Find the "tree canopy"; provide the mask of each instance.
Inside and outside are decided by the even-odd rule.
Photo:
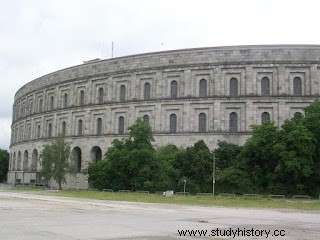
[[[153,181],[152,181],[156,166],[155,157],[155,150],[152,145],[153,137],[150,126],[138,118],[134,125],[129,128],[129,137],[121,140],[116,139],[112,143],[112,147],[108,149],[103,160],[99,161],[96,165],[91,165],[89,168],[90,180],[91,184],[98,188],[111,188],[119,190],[139,190],[144,189],[148,190],[153,189],[154,185]],[[102,171],[97,166],[101,167]]]
[[[9,154],[7,150],[0,149],[0,182],[2,182],[6,180],[7,179],[7,175],[9,163]]]
[[[74,172],[74,166],[69,163],[70,153],[70,145],[62,138],[60,137],[53,140],[51,144],[45,145],[41,155],[41,161],[40,163],[42,167],[41,173],[43,177],[47,180],[54,179],[58,184],[60,190],[62,183],[66,182],[65,176],[67,172]]]
[[[252,125],[252,135],[242,147],[223,141],[219,141],[214,152],[210,151],[207,145],[201,139],[192,146],[185,148],[178,148],[172,144],[155,149],[152,145],[153,138],[151,128],[139,119],[129,129],[129,136],[121,140],[114,140],[110,149],[106,152],[104,160],[91,165],[89,169],[91,185],[100,189],[106,188],[132,190],[164,191],[170,189],[176,191],[182,191],[186,179],[186,191],[193,193],[205,192],[210,193],[212,189],[212,178],[213,156],[216,160],[216,193],[223,192],[242,194],[255,192],[260,193],[283,194],[303,194],[318,195],[320,190],[320,102],[316,101],[305,109],[305,115],[297,115],[292,119],[286,120],[279,130],[272,121],[268,121],[260,125]]]

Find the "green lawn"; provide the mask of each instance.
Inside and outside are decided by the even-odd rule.
[[[318,198],[310,201],[306,200],[280,199],[269,199],[265,197],[249,197],[245,198],[242,196],[231,197],[219,196],[183,196],[165,197],[161,195],[154,194],[134,193],[116,193],[78,190],[44,191],[44,188],[22,187],[17,188],[12,188],[12,190],[27,191],[37,194],[43,194],[57,196],[80,198],[104,200],[136,202],[156,203],[179,204],[205,206],[237,207],[260,208],[287,209],[316,210],[320,210],[320,202]]]

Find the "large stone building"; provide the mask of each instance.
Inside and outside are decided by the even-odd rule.
[[[24,86],[16,93],[14,102],[10,156],[9,182],[21,181],[26,183],[39,181],[39,157],[44,145],[61,133],[71,145],[73,160],[77,164],[79,173],[77,177],[67,177],[69,187],[86,187],[84,176],[88,163],[100,159],[115,138],[122,138],[127,132],[127,128],[139,117],[148,122],[153,131],[156,145],[172,144],[185,147],[202,138],[212,150],[216,147],[218,140],[224,140],[242,145],[251,133],[250,125],[272,120],[279,128],[285,120],[303,112],[303,108],[319,97],[320,91],[320,45],[281,45],[277,46],[246,46],[188,49],[142,54],[103,60],[95,60],[46,75],[32,81]]]

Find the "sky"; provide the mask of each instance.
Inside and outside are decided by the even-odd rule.
[[[320,1],[316,0],[205,0],[77,0],[0,0],[0,148],[9,150],[11,130],[12,107],[16,91],[25,84],[39,77],[58,70],[83,63],[85,61],[97,58],[104,59],[111,58],[113,41],[114,45],[113,57],[150,52],[188,48],[241,45],[280,44],[320,44],[319,15]]]

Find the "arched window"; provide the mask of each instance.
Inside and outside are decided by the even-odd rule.
[[[62,136],[65,136],[66,134],[66,123],[64,120],[62,123],[62,127],[61,132]]]
[[[270,96],[270,83],[269,78],[265,77],[264,76],[261,80],[261,95],[264,96]]]
[[[27,136],[27,140],[30,140],[31,138],[31,126],[29,126],[28,129]]]
[[[99,118],[97,120],[97,135],[101,135],[102,133],[102,120],[103,119]]]
[[[33,102],[30,102],[30,106],[29,113],[30,115],[33,114],[34,110],[33,112]]]
[[[81,172],[82,158],[82,152],[80,148],[79,147],[75,147],[72,151],[72,159],[75,166],[77,170],[77,172]]]
[[[83,134],[83,122],[80,118],[80,120],[78,120],[78,136],[82,136]]]
[[[171,114],[170,117],[170,133],[176,133],[177,131],[177,116],[175,114]]]
[[[37,138],[40,138],[40,125],[38,125],[37,128]]]
[[[23,167],[23,171],[28,171],[28,153],[27,149],[24,153]]]
[[[48,125],[48,138],[51,138],[52,136],[52,125],[50,122]]]
[[[90,153],[91,157],[91,161],[94,163],[95,163],[100,160],[102,159],[102,151],[100,147],[96,146],[95,146],[91,149]]]
[[[68,94],[66,93],[64,94],[63,103],[63,107],[66,108],[68,107]]]
[[[13,110],[13,120],[16,120],[17,118],[16,107],[14,107]]]
[[[37,171],[38,154],[38,151],[35,149],[34,148],[32,155],[31,170],[32,171],[34,172]]]
[[[14,132],[14,142],[15,144],[18,140],[18,133],[19,129],[17,127]]]
[[[43,102],[41,98],[39,101],[39,104],[38,108],[39,112],[42,112],[43,104]]]
[[[149,100],[151,97],[151,87],[150,82],[149,84],[148,82],[144,84],[144,100]]]
[[[149,125],[149,116],[148,115],[144,115],[143,118],[143,122]]]
[[[85,102],[85,94],[83,90],[80,91],[79,100],[79,104],[80,106],[84,106]]]
[[[199,116],[199,132],[206,132],[206,114],[204,113],[200,113]]]
[[[229,131],[232,132],[238,132],[238,117],[237,113],[233,112],[231,114],[230,112],[229,127]]]
[[[37,128],[37,137],[39,140],[40,137],[40,135],[41,131],[40,133],[41,128],[40,130],[40,125],[38,125]]]
[[[119,130],[119,134],[124,134],[124,117],[122,116],[120,116],[118,120],[119,121],[118,123],[119,127],[118,125]]]
[[[14,143],[15,133],[14,127],[13,129],[12,127],[11,134],[11,144]]]
[[[295,112],[294,114],[294,118],[301,118],[302,117],[302,113],[300,112]]]
[[[25,114],[25,103],[23,103],[21,110],[21,116],[23,117]]]
[[[296,96],[301,96],[302,94],[302,82],[300,77],[295,77],[293,80],[293,95]]]
[[[231,78],[230,81],[230,96],[233,97],[237,97],[238,95],[238,80],[235,78]]]
[[[104,89],[103,88],[99,88],[98,93],[98,104],[102,104],[104,101]]]
[[[18,105],[16,108],[16,119],[19,119],[20,116],[19,107]]]
[[[18,106],[18,114],[20,119],[22,116],[22,111],[21,113],[22,109],[21,111],[21,106]]]
[[[13,157],[12,170],[15,171],[16,169],[16,154],[14,151]]]
[[[20,171],[21,169],[21,153],[19,150],[18,154],[17,165],[17,170]]]
[[[23,141],[24,139],[24,130],[23,125],[20,129],[20,141]]]
[[[125,101],[126,99],[126,86],[125,85],[121,85],[120,88],[120,101]]]
[[[171,98],[177,98],[178,96],[178,85],[177,81],[173,80],[171,83]]]
[[[53,110],[54,108],[54,98],[52,95],[50,98],[50,106],[49,104],[50,109],[48,110]]]
[[[207,81],[205,79],[201,79],[199,85],[199,97],[206,97],[207,95]]]
[[[264,122],[270,121],[270,114],[267,112],[263,112],[261,116],[261,124],[266,123]]]

